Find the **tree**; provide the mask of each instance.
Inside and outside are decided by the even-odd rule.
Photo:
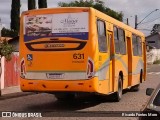
[[[18,31],[11,30],[4,27],[3,27],[1,31],[2,38],[3,37],[16,37],[18,35]]]
[[[19,32],[20,18],[19,19],[20,13],[20,0],[12,0],[11,11],[11,25],[10,23],[11,30],[16,31],[18,33]]]
[[[151,34],[155,34],[154,33],[160,32],[160,24],[155,24],[152,29],[151,32]]]
[[[120,21],[124,20],[123,19],[123,13],[121,12],[119,13],[110,9],[110,8],[105,7],[104,2],[100,0],[97,0],[97,2],[94,2],[94,0],[87,0],[85,1],[82,0],[78,1],[71,1],[70,3],[60,2],[59,1],[58,6],[63,7],[92,7],[110,16]]]
[[[0,40],[0,54],[1,58],[3,55],[5,57],[7,61],[11,60],[11,55],[14,50],[12,45],[7,43],[9,42],[5,39],[4,40]]]
[[[31,10],[37,8],[35,7],[36,3],[35,0],[28,0],[28,10]]]
[[[38,4],[39,8],[47,8],[47,0],[38,0]]]
[[[0,56],[2,59],[3,55],[5,57],[7,61],[11,60],[11,57],[12,53],[14,50],[13,46],[9,44],[8,43],[6,39],[5,40],[1,40],[0,38]],[[0,76],[2,71],[1,66],[1,60],[0,62]],[[0,82],[0,97],[1,95],[1,80]]]

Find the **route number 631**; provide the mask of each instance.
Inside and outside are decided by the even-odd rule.
[[[73,59],[84,59],[84,53],[82,54],[78,53],[74,53],[76,54],[73,54]]]

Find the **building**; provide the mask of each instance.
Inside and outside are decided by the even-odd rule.
[[[8,41],[13,38],[10,37],[0,37],[0,41],[6,40]]]
[[[9,37],[0,37],[0,41],[7,40],[9,44],[12,44],[14,48],[14,52],[19,52],[19,36],[13,38]]]
[[[16,37],[15,37],[9,40],[8,43],[13,45],[14,46],[14,50],[16,50],[13,52],[19,52],[19,36],[18,36]]]
[[[151,46],[156,49],[160,49],[160,32],[158,32],[153,34],[152,34],[146,37],[146,41],[149,46]]]
[[[155,61],[160,60],[160,32],[159,32],[152,34],[146,37],[147,47],[147,63],[149,64],[153,64]]]

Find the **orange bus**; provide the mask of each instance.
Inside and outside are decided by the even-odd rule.
[[[129,88],[138,91],[140,85],[146,78],[146,51],[145,38],[144,34],[121,22],[107,15],[92,8],[84,7],[71,7],[69,8],[55,8],[34,10],[23,12],[21,16],[20,35],[20,79],[22,91],[54,93],[59,99],[63,97],[72,96],[81,93],[90,93],[106,95],[113,93],[116,101],[120,100],[122,96],[122,90]]]

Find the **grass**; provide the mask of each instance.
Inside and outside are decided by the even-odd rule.
[[[157,60],[152,63],[154,64],[160,64],[160,60]]]

